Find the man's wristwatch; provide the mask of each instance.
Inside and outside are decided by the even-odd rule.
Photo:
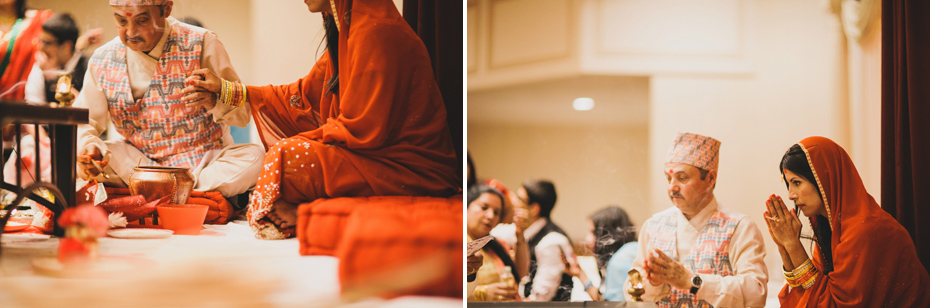
[[[703,282],[700,276],[699,275],[695,275],[691,280],[692,286],[690,290],[690,293],[696,295]]]

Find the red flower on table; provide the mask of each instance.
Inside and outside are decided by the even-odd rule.
[[[82,264],[97,259],[97,238],[104,236],[109,228],[109,223],[105,209],[99,208],[88,203],[67,209],[62,213],[58,220],[59,225],[65,229],[65,237],[59,240],[58,255],[58,260],[63,263],[68,264]]]
[[[91,231],[95,237],[100,237],[105,236],[107,231],[109,228],[109,224],[106,211],[99,207],[88,204],[85,204],[67,209],[62,213],[58,220],[59,225],[64,228],[79,226],[85,227]]]

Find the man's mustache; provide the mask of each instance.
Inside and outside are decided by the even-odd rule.
[[[674,192],[673,192],[669,194],[669,197],[672,198],[682,198],[683,200],[683,197],[680,193]]]

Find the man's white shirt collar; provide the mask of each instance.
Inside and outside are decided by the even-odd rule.
[[[680,219],[688,222],[698,231],[702,230],[713,214],[718,208],[718,204],[715,197],[696,215],[689,220],[685,216],[679,209]]]
[[[538,219],[533,223],[524,231],[524,235],[526,239],[530,239],[534,237],[546,224],[547,223],[547,219],[542,217]]]

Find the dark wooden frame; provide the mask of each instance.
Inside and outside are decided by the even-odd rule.
[[[19,168],[17,168],[16,185],[7,184],[4,180],[4,175],[0,171],[0,187],[18,195],[15,202],[9,206],[0,218],[0,228],[5,227],[14,210],[23,199],[23,195],[45,206],[57,216],[66,208],[74,205],[76,189],[76,160],[77,124],[89,124],[89,113],[87,109],[66,107],[53,108],[47,105],[32,105],[21,102],[11,101],[0,101],[0,128],[13,124],[49,125],[48,133],[51,142],[52,168],[52,183],[45,183],[41,181],[40,151],[37,146],[41,143],[38,134],[36,134],[36,181],[28,187],[22,188]],[[33,192],[39,188],[45,188],[55,195],[54,205]],[[55,236],[63,236],[63,231],[53,219]],[[21,131],[17,125],[15,137],[18,148],[21,137]],[[18,152],[9,159],[21,159]],[[6,158],[0,152],[0,162],[5,162]]]

